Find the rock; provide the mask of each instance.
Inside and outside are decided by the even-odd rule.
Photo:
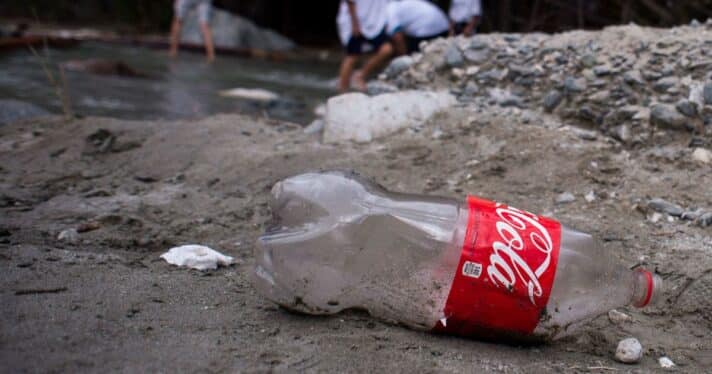
[[[475,37],[471,37],[471,41],[467,47],[468,50],[479,50],[488,49],[489,45],[485,42],[479,38]]]
[[[632,317],[629,315],[625,313],[619,311],[615,309],[612,310],[608,312],[608,317],[611,322],[617,324],[628,322],[632,321]]]
[[[384,74],[389,78],[394,78],[410,68],[410,67],[414,62],[413,58],[409,55],[405,55],[393,59],[386,69],[385,68]]]
[[[448,66],[453,67],[458,67],[464,65],[464,59],[462,54],[459,49],[455,43],[451,43],[445,51],[445,60]]]
[[[648,216],[647,218],[649,222],[655,223],[659,222],[662,218],[663,216],[662,214],[658,212],[654,212],[654,213]]]
[[[584,140],[587,140],[592,141],[597,139],[598,135],[599,134],[595,131],[588,130],[579,128],[573,127],[571,131],[578,137]]]
[[[677,110],[685,116],[693,118],[697,116],[697,104],[693,102],[686,99],[680,99],[675,106]]]
[[[506,69],[490,69],[492,70],[485,71],[479,74],[478,77],[480,79],[490,81],[500,81],[506,77],[508,73]]]
[[[629,125],[623,124],[613,128],[609,131],[611,136],[615,139],[627,144],[632,140],[631,131]]]
[[[589,191],[584,197],[585,201],[589,203],[594,202],[596,199],[596,195],[594,191]],[[610,317],[610,312],[609,315]]]
[[[574,195],[569,192],[565,192],[560,194],[556,197],[555,202],[557,204],[567,204],[575,201],[576,199]]]
[[[709,213],[705,213],[699,217],[696,221],[697,224],[702,227],[712,226],[712,212],[707,212]]]
[[[660,127],[674,129],[684,129],[688,119],[676,110],[675,106],[667,104],[655,104],[651,107],[650,120],[653,125]]]
[[[648,203],[648,207],[653,210],[658,211],[656,212],[666,213],[672,216],[681,216],[684,210],[680,205],[669,202],[660,198],[653,198]]]
[[[474,96],[479,91],[479,87],[475,82],[471,81],[469,81],[463,90],[462,94],[465,95],[470,96]]]
[[[702,148],[696,148],[692,153],[691,157],[693,161],[699,162],[704,164],[708,164],[712,162],[712,152],[706,149]]]
[[[467,61],[478,65],[483,63],[487,61],[490,57],[490,51],[487,49],[467,49],[464,53],[464,57]]]
[[[398,88],[394,85],[382,81],[376,80],[367,82],[367,93],[372,96],[386,93],[390,93],[397,92]]]
[[[705,105],[704,94],[704,85],[699,82],[692,82],[689,86],[688,100],[696,104],[697,108],[701,108]]]
[[[57,240],[71,244],[75,244],[78,242],[79,238],[79,234],[77,230],[73,228],[69,229],[68,229],[61,231],[57,237]]]
[[[108,130],[104,129],[98,129],[98,130],[89,135],[85,140],[85,147],[82,154],[90,155],[107,153],[112,151],[113,147],[116,142],[116,137],[113,133]]]
[[[214,44],[218,47],[241,49],[253,49],[277,51],[281,51],[290,50],[296,47],[294,42],[272,30],[261,28],[250,20],[220,9],[214,7],[211,11],[211,19],[210,24],[214,40]],[[181,42],[199,44],[203,43],[201,32],[196,11],[192,11],[184,20],[181,35]]]
[[[610,74],[611,72],[611,70],[609,66],[603,65],[599,65],[594,68],[593,71],[596,76],[605,76]]]
[[[703,88],[703,95],[704,103],[707,105],[712,105],[712,82],[706,82]]]
[[[641,74],[639,70],[632,70],[627,72],[623,75],[623,77],[624,81],[629,84],[635,84],[640,85],[644,84],[644,82]]]
[[[669,358],[665,356],[661,357],[660,357],[658,361],[660,366],[665,369],[672,368],[676,366],[674,362]]]
[[[597,62],[597,58],[595,54],[587,53],[588,54],[584,54],[581,58],[581,62],[585,67],[590,68],[596,66]]]
[[[188,267],[193,269],[202,270],[217,269],[218,265],[227,266],[235,264],[234,257],[226,256],[208,247],[200,245],[182,245],[184,246],[175,247],[160,256],[170,264],[182,267]]]
[[[443,91],[436,92],[412,90],[386,94],[370,97],[361,93],[349,93],[330,98],[327,103],[327,109],[325,118],[324,141],[329,143],[346,141],[369,142],[375,138],[384,136],[404,128],[416,126],[422,123],[435,113],[457,104],[454,96],[447,92]]]
[[[543,100],[543,105],[546,112],[551,112],[556,109],[556,108],[561,102],[563,98],[563,94],[557,90],[550,90],[545,96]]]
[[[564,87],[567,92],[572,93],[576,93],[583,92],[587,87],[586,79],[582,78],[576,79],[572,77],[567,77],[564,81]]]
[[[681,219],[685,220],[694,221],[698,219],[705,213],[703,209],[699,208],[698,208],[694,210],[689,210],[682,213],[680,217]]]
[[[270,102],[275,101],[279,99],[279,95],[276,93],[265,89],[255,88],[240,88],[236,88],[219,91],[220,96],[236,98],[255,101],[266,102]]]
[[[511,77],[517,77],[521,76],[525,77],[533,75],[536,73],[535,69],[529,66],[510,63],[508,66],[509,71],[511,75]]]
[[[497,88],[493,88],[488,90],[490,98],[491,98],[499,105],[503,107],[515,106],[516,107],[523,107],[523,99],[513,94],[509,91]]]
[[[628,338],[621,340],[618,344],[615,355],[616,360],[623,363],[630,364],[639,362],[642,357],[642,346],[639,341],[635,338]]]
[[[315,120],[311,122],[308,126],[303,129],[304,134],[312,134],[321,132],[324,128],[325,122],[323,119],[315,119]]]
[[[666,77],[658,79],[654,84],[653,86],[656,91],[661,92],[665,92],[669,89],[675,86],[679,83],[679,79],[677,77],[671,76],[670,77]]]
[[[50,113],[44,109],[34,104],[12,99],[0,99],[0,125],[6,124],[17,121],[22,120],[35,118],[50,115]]]

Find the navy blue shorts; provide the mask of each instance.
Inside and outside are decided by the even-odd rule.
[[[468,22],[458,22],[460,23],[455,23],[453,28],[454,28],[455,35],[459,35],[463,33],[468,24]],[[478,28],[478,26],[475,26],[475,30],[474,31],[476,32]]]
[[[386,33],[384,28],[379,34],[374,37],[370,39],[365,38],[363,35],[359,36],[352,36],[349,40],[345,48],[347,55],[357,55],[368,54],[377,52],[382,45],[388,41],[388,37]]]
[[[434,39],[440,37],[447,37],[450,32],[446,31],[439,34],[423,37],[412,37],[406,36],[406,41],[407,53],[411,53],[419,51],[420,47],[419,48],[420,42]]]

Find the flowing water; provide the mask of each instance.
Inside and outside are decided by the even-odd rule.
[[[47,50],[47,61],[56,74],[58,64],[71,60],[102,59],[121,61],[149,77],[139,78],[99,75],[84,72],[66,71],[66,80],[74,111],[79,114],[134,119],[195,119],[218,113],[251,113],[306,124],[314,117],[314,108],[335,92],[332,86],[338,68],[334,64],[306,62],[279,62],[220,56],[214,64],[206,64],[202,54],[182,52],[177,59],[169,59],[166,51],[129,46],[85,42],[75,48]],[[13,52],[0,54],[0,99],[15,99],[36,104],[52,112],[60,113],[62,105],[42,68],[41,60],[28,50],[20,49]],[[238,87],[266,89],[279,95],[279,99],[270,103],[220,96],[219,91]]]

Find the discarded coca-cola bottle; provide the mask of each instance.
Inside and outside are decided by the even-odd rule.
[[[311,314],[330,314],[351,308],[365,309],[374,316],[420,329],[480,337],[549,340],[567,335],[583,323],[614,308],[631,304],[642,308],[660,293],[661,278],[641,269],[631,270],[623,266],[589,235],[563,227],[557,221],[493,202],[470,196],[463,203],[447,198],[389,192],[380,186],[352,172],[331,171],[298,175],[277,183],[272,190],[273,223],[258,241],[255,251],[256,262],[254,280],[259,292],[285,308]]]

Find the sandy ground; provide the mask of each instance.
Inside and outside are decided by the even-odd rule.
[[[66,123],[57,118],[12,124],[0,128],[0,372],[96,372],[105,370],[131,372],[509,372],[647,372],[661,370],[657,358],[668,355],[682,372],[712,371],[712,319],[709,299],[691,299],[684,294],[712,274],[712,229],[676,219],[651,221],[645,206],[649,198],[660,197],[685,206],[712,208],[711,167],[691,161],[688,133],[653,133],[655,147],[627,148],[610,139],[585,140],[552,117],[510,111],[456,109],[435,117],[418,131],[409,130],[365,145],[327,145],[293,125],[237,115],[212,117],[196,122],[133,122],[91,117]],[[338,167],[355,169],[391,189],[464,198],[468,192],[530,210],[553,215],[569,225],[602,238],[612,254],[631,267],[640,264],[657,271],[668,284],[661,306],[643,309],[621,308],[634,319],[616,325],[603,315],[574,336],[549,344],[523,347],[417,332],[381,322],[359,311],[327,317],[314,317],[287,313],[259,296],[250,283],[253,243],[271,216],[266,203],[271,185],[280,178],[303,171]],[[189,243],[206,244],[238,259],[238,265],[204,273],[170,266],[158,257],[171,246]],[[612,356],[619,339],[636,336],[644,346],[643,360],[634,366],[617,363]],[[60,231],[74,227],[81,232],[76,242],[57,240]],[[557,206],[554,199],[565,190],[577,196],[574,202]],[[583,197],[592,190],[597,198],[590,203]]]

